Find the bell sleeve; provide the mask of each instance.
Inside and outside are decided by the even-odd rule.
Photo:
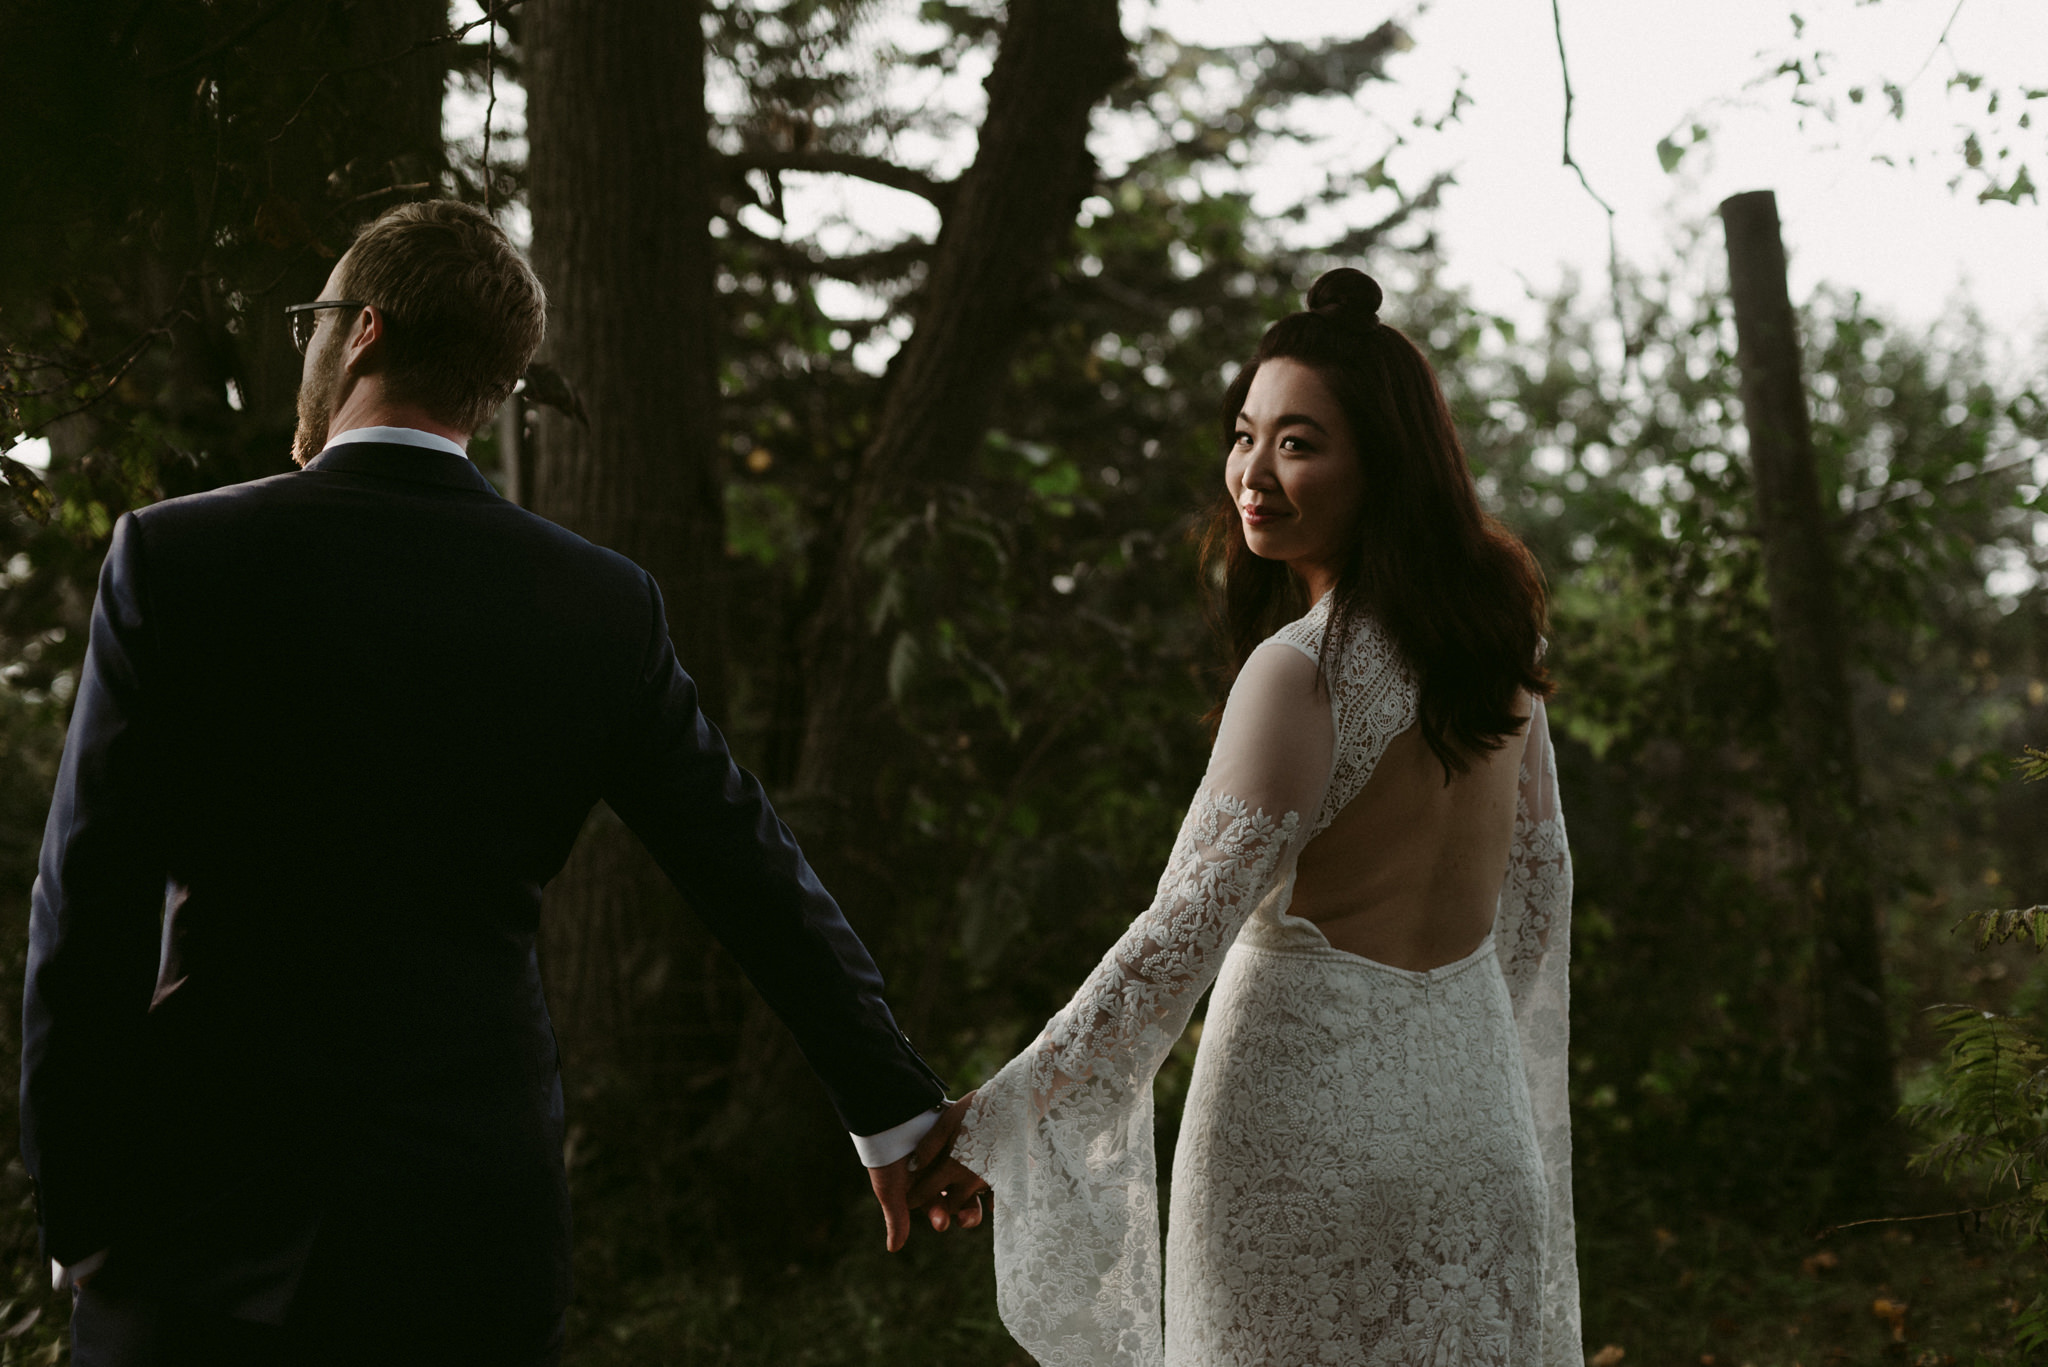
[[[1034,1042],[977,1092],[952,1155],[988,1182],[995,1193],[994,1238],[999,1311],[1006,1326],[1021,1345],[1046,1367],[1155,1367],[1163,1361],[1160,1237],[1151,1082],[1251,912],[1291,869],[1329,785],[1335,740],[1329,699],[1312,658],[1287,644],[1269,643],[1253,653],[1232,689],[1207,773],[1187,813],[1153,899]]]
[[[1557,773],[1544,704],[1539,698],[1534,704],[1520,777],[1513,845],[1495,922],[1495,940],[1500,945],[1549,1194],[1542,1294],[1543,1352],[1540,1367],[1578,1367],[1582,1362],[1578,1271],[1576,1266],[1568,1089],[1570,916],[1572,896],[1572,871],[1559,799]]]

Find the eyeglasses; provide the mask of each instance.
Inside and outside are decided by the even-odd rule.
[[[290,326],[291,339],[299,354],[305,354],[318,323],[317,311],[325,309],[359,309],[367,306],[364,301],[341,300],[321,300],[288,306],[285,310]]]

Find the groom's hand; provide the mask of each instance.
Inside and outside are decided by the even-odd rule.
[[[873,1190],[884,1215],[886,1246],[891,1254],[901,1249],[908,1240],[910,1228],[910,1213],[906,1198],[910,1183],[910,1171],[913,1155],[907,1156],[885,1167],[868,1169]]]
[[[957,1223],[961,1228],[972,1229],[981,1223],[983,1212],[980,1196],[989,1189],[987,1183],[948,1153],[974,1094],[969,1094],[950,1104],[930,1131],[925,1135],[909,1160],[918,1177],[908,1196],[908,1207],[924,1211],[933,1229],[942,1233]]]

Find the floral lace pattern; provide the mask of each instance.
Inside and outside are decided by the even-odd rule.
[[[1177,1148],[1167,1252],[1166,1362],[1191,1367],[1266,1367],[1270,1363],[1524,1367],[1541,1361],[1540,1287],[1546,1195],[1509,1003],[1490,943],[1463,961],[1426,973],[1407,973],[1349,955],[1268,948],[1247,937],[1229,956],[1209,1011]]]
[[[1255,653],[1232,692],[1209,771],[1181,829],[1154,899],[1035,1042],[977,1092],[953,1153],[994,1187],[998,1305],[1007,1328],[1046,1367],[1292,1364],[1577,1364],[1580,1359],[1564,1081],[1570,868],[1540,703],[1525,761],[1511,867],[1490,941],[1466,961],[1413,974],[1332,949],[1313,924],[1287,915],[1298,853],[1365,785],[1388,743],[1415,721],[1415,679],[1374,621],[1354,619],[1325,689],[1302,687],[1328,621],[1322,604]],[[1218,973],[1176,1158],[1174,1215],[1162,1331],[1159,1224],[1150,1081]]]
[[[1325,797],[1303,844],[1321,833],[1364,787],[1389,744],[1417,720],[1418,690],[1414,676],[1375,620],[1360,614],[1345,622],[1346,639],[1336,661],[1335,677],[1327,683],[1336,736],[1331,776]],[[1302,618],[1279,631],[1269,640],[1292,647],[1318,660],[1331,608],[1327,595]]]
[[[1151,909],[1138,918],[1033,1046],[1014,1058],[979,1093],[953,1149],[956,1157],[990,1182],[1005,1210],[1026,1190],[1029,1204],[996,1224],[999,1308],[1012,1333],[1047,1367],[1102,1363],[1157,1364],[1162,1360],[1156,1166],[1152,1129],[1151,1082],[1251,909],[1250,896],[1266,885],[1301,824],[1298,812],[1276,818],[1230,797],[1203,794],[1187,816]]]
[[[1572,874],[1545,708],[1539,700],[1532,715],[1530,741],[1524,756],[1509,868],[1495,922],[1494,939],[1504,947],[1501,967],[1512,1003],[1548,1197],[1543,1289],[1544,1341],[1543,1367],[1575,1367],[1582,1361],[1568,1095],[1569,1001],[1568,975]]]

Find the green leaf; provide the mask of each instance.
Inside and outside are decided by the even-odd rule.
[[[1979,202],[2003,202],[2017,206],[2024,199],[2038,200],[2038,193],[2027,168],[2023,164],[2008,184],[2002,187],[1995,184],[1981,192],[1978,197]]]
[[[4,482],[23,513],[41,525],[48,525],[54,509],[54,499],[48,487],[29,466],[0,454],[0,480]]]

